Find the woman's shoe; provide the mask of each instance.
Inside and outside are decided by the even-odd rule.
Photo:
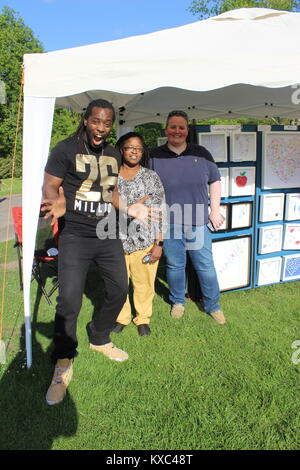
[[[151,332],[150,327],[146,324],[140,324],[142,325],[138,325],[138,332],[140,336],[149,336]]]
[[[122,331],[125,327],[127,325],[124,325],[120,323],[117,322],[115,325],[115,326],[111,332],[114,333],[118,333],[122,332]]]

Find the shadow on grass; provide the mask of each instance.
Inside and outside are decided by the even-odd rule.
[[[202,294],[197,275],[195,270],[188,255],[187,259],[186,272],[186,298],[194,302],[197,307],[199,311],[204,312],[202,300]],[[155,290],[156,294],[160,296],[166,303],[170,303],[169,298],[169,291],[167,286],[166,269],[166,263],[163,257],[160,262],[155,283]]]
[[[60,436],[71,436],[75,434],[78,426],[78,417],[75,405],[68,390],[63,403],[53,406],[46,405],[45,395],[50,384],[53,372],[50,355],[50,346],[45,352],[37,339],[40,334],[50,339],[53,335],[53,322],[48,323],[38,322],[37,316],[42,292],[38,290],[34,309],[32,325],[32,343],[33,363],[31,368],[27,370],[25,351],[25,325],[21,328],[19,352],[9,365],[0,379],[1,414],[0,421],[0,450],[47,450],[52,448],[53,441]]]

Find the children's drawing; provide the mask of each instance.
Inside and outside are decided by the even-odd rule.
[[[255,195],[255,167],[230,167],[230,196],[238,196]]]
[[[283,256],[283,260],[282,279],[284,281],[298,279],[300,279],[300,254],[295,254],[297,255],[289,255]]]
[[[247,202],[243,203],[233,203],[231,206],[231,229],[246,228],[250,227],[251,225],[252,213],[252,203],[250,202]]]
[[[258,260],[257,265],[257,285],[263,285],[276,283],[280,281],[282,262],[282,257],[275,257],[273,258],[269,258]]]
[[[213,257],[219,283],[220,289],[222,291],[230,290],[248,286],[250,283],[250,263],[251,241],[251,237],[246,236],[244,237],[240,237],[218,240],[214,240],[212,244]]]
[[[229,193],[229,169],[227,168],[219,168],[219,170],[221,178],[221,197],[223,198],[228,197]]]
[[[211,154],[216,162],[227,162],[228,159],[227,154],[227,133],[214,133],[210,132],[208,133],[198,133],[198,140],[199,144],[206,148]]]
[[[263,153],[263,170],[262,187],[265,189],[288,188],[295,188],[299,187],[300,175],[300,132],[266,132],[264,136]]]
[[[231,136],[231,150],[230,161],[256,161],[256,132],[251,133],[243,132],[234,132]]]
[[[265,194],[261,196],[260,201],[260,221],[263,222],[282,220],[283,219],[284,201],[284,193],[275,193],[271,194]]]
[[[260,227],[259,245],[258,252],[261,254],[271,253],[274,252],[281,251],[282,245],[282,241],[283,225],[273,225],[271,226]]]
[[[285,219],[288,220],[300,220],[300,193],[291,193],[286,195],[285,215]]]
[[[300,250],[300,223],[298,224],[285,224],[284,241],[283,245],[283,249],[288,250]]]

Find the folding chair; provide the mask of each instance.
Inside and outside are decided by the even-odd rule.
[[[44,267],[46,266],[50,268],[57,278],[57,262],[58,252],[57,248],[58,236],[58,226],[57,221],[53,227],[50,224],[50,220],[45,220],[42,213],[40,216],[36,238],[35,249],[32,270],[32,279],[36,280],[48,304],[51,305],[50,297],[55,292],[59,285],[58,280],[55,281],[51,289],[48,292],[45,287],[47,277],[43,276]],[[13,207],[12,211],[15,233],[15,246],[17,249],[19,272],[20,290],[23,290],[22,254],[22,207]]]

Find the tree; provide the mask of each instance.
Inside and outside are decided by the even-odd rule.
[[[32,53],[43,52],[43,48],[39,40],[35,38],[31,29],[25,25],[23,21],[18,14],[12,9],[8,7],[3,7],[0,17],[0,82],[5,85],[6,99],[5,104],[0,104],[0,179],[4,177],[10,176],[11,160],[14,145],[18,105],[22,72],[23,55],[26,53]],[[18,137],[16,156],[16,176],[20,176],[21,166],[21,137]],[[21,128],[22,120],[21,118],[20,127],[19,135],[21,135]]]
[[[227,11],[240,8],[255,8],[253,7],[269,8],[278,10],[293,11],[300,11],[300,1],[292,0],[214,0],[210,1],[202,0],[193,0],[188,8],[191,13],[199,17],[199,19],[204,19],[212,16],[216,16]]]
[[[162,136],[162,125],[159,123],[146,123],[135,127],[135,131],[139,133],[143,136],[145,143],[148,148],[152,148],[157,146],[157,138]]]

